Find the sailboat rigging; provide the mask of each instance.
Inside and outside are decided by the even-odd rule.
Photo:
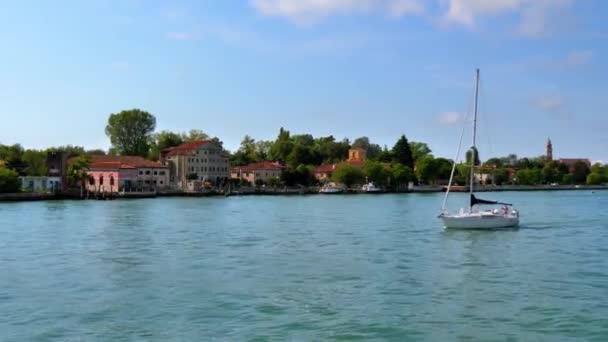
[[[461,151],[462,141],[464,133],[464,127],[460,138],[460,142],[447,189],[443,203],[442,211],[439,216],[442,220],[446,228],[475,229],[511,228],[519,226],[519,212],[513,208],[512,204],[502,202],[485,200],[477,198],[474,191],[475,171],[477,156],[477,127],[478,105],[480,73],[479,69],[476,70],[475,94],[473,126],[469,184],[470,202],[468,211],[461,209],[459,213],[455,214],[448,213],[445,208],[452,184],[457,161]],[[502,209],[477,210],[478,207],[488,205],[503,205]]]

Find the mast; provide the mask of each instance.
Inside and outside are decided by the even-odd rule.
[[[480,70],[476,68],[476,81],[475,92],[474,113],[473,130],[472,145],[473,143],[471,154],[471,160],[470,183],[470,195],[473,195],[474,189],[474,172],[475,162],[477,155],[476,141],[477,125],[478,103],[479,88]],[[472,211],[472,206],[471,204],[470,211]]]

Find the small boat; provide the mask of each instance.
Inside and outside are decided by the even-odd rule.
[[[460,153],[464,131],[463,129],[457,155],[455,159],[450,178],[439,217],[443,222],[445,228],[466,229],[489,229],[512,228],[518,227],[520,219],[518,210],[513,209],[512,204],[505,203],[480,199],[475,196],[474,189],[474,182],[475,156],[477,150],[476,145],[477,120],[479,85],[479,69],[477,69],[476,76],[475,98],[473,128],[473,144],[471,150],[470,176],[469,180],[470,196],[470,202],[468,210],[460,209],[460,213],[451,214],[445,210],[446,204],[450,191],[456,167],[456,162]],[[490,205],[501,205],[501,209],[479,210],[479,206],[488,206]]]
[[[382,192],[382,188],[376,186],[373,182],[369,182],[369,183],[364,184],[361,189],[362,192],[367,193],[378,193]]]
[[[344,192],[344,189],[341,188],[332,183],[328,183],[324,185],[323,186],[318,193],[323,194],[339,194]]]

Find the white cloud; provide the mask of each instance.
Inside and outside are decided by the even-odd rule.
[[[522,35],[532,37],[539,37],[547,35],[551,30],[553,22],[557,21],[563,13],[575,0],[445,0],[443,1],[447,6],[447,11],[444,16],[444,21],[448,23],[452,23],[464,25],[470,27],[475,27],[479,18],[484,17],[499,16],[507,14],[511,14],[518,15],[520,20],[518,25],[517,32]]]
[[[199,32],[198,32],[192,31],[194,32],[172,32],[167,34],[168,39],[184,41],[197,40],[201,38],[200,36],[201,36]]]
[[[568,107],[567,103],[563,96],[556,93],[551,94],[547,94],[539,96],[533,98],[531,102],[533,106],[540,110],[555,116],[566,119],[571,118],[573,114]]]
[[[464,122],[465,118],[464,115],[461,114],[457,112],[445,112],[441,114],[440,114],[437,120],[440,124],[445,125],[451,125],[458,124]]]
[[[591,51],[574,51],[576,52],[571,52],[566,58],[564,62],[565,65],[570,66],[579,66],[589,64],[592,60],[595,54]]]
[[[250,4],[260,13],[264,15],[271,16],[284,17],[297,23],[308,23],[315,22],[323,18],[334,15],[340,15],[358,13],[368,13],[372,11],[380,11],[392,16],[397,17],[412,14],[422,14],[424,10],[423,0],[250,0]]]

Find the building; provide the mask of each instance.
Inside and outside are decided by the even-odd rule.
[[[21,182],[21,187],[22,191],[29,192],[43,192],[56,193],[62,191],[62,187],[64,183],[60,177],[44,176],[22,176],[24,177],[19,177]]]
[[[161,162],[169,168],[170,175],[169,180],[170,184],[175,187],[186,190],[188,189],[188,183],[192,181],[207,182],[217,186],[228,180],[229,174],[229,159],[221,144],[214,141],[191,141],[178,146],[164,150],[161,154]]]
[[[281,177],[282,172],[285,167],[278,162],[261,162],[232,168],[231,173],[231,179],[239,179],[244,180],[252,184],[255,184],[260,182],[264,183],[268,183],[269,180],[274,178],[276,179]]]
[[[68,171],[68,157],[66,152],[48,152],[46,162],[49,177],[55,177],[60,179],[60,183],[57,191],[63,191],[67,190],[68,181],[67,177]]]
[[[569,170],[572,174],[575,170],[575,165],[579,163],[583,163],[584,164],[588,167],[590,168],[591,166],[591,162],[589,159],[583,158],[569,158],[565,159],[564,158],[557,160],[561,163],[567,166]]]
[[[551,139],[548,139],[546,146],[546,151],[545,155],[546,157],[546,161],[550,162],[553,161],[553,148],[552,144]]]
[[[350,165],[358,167],[362,167],[367,159],[367,150],[359,147],[354,147],[349,149],[347,163]],[[324,164],[326,165],[321,165],[315,169],[314,174],[315,178],[319,181],[323,181],[331,179],[331,177],[337,166],[336,164]]]
[[[113,193],[120,192],[143,191],[155,191],[169,187],[169,169],[158,162],[154,162],[138,156],[116,156],[96,155],[91,157],[91,164],[87,172],[90,177],[87,186],[87,190],[91,192]],[[69,160],[73,162],[75,158]]]

